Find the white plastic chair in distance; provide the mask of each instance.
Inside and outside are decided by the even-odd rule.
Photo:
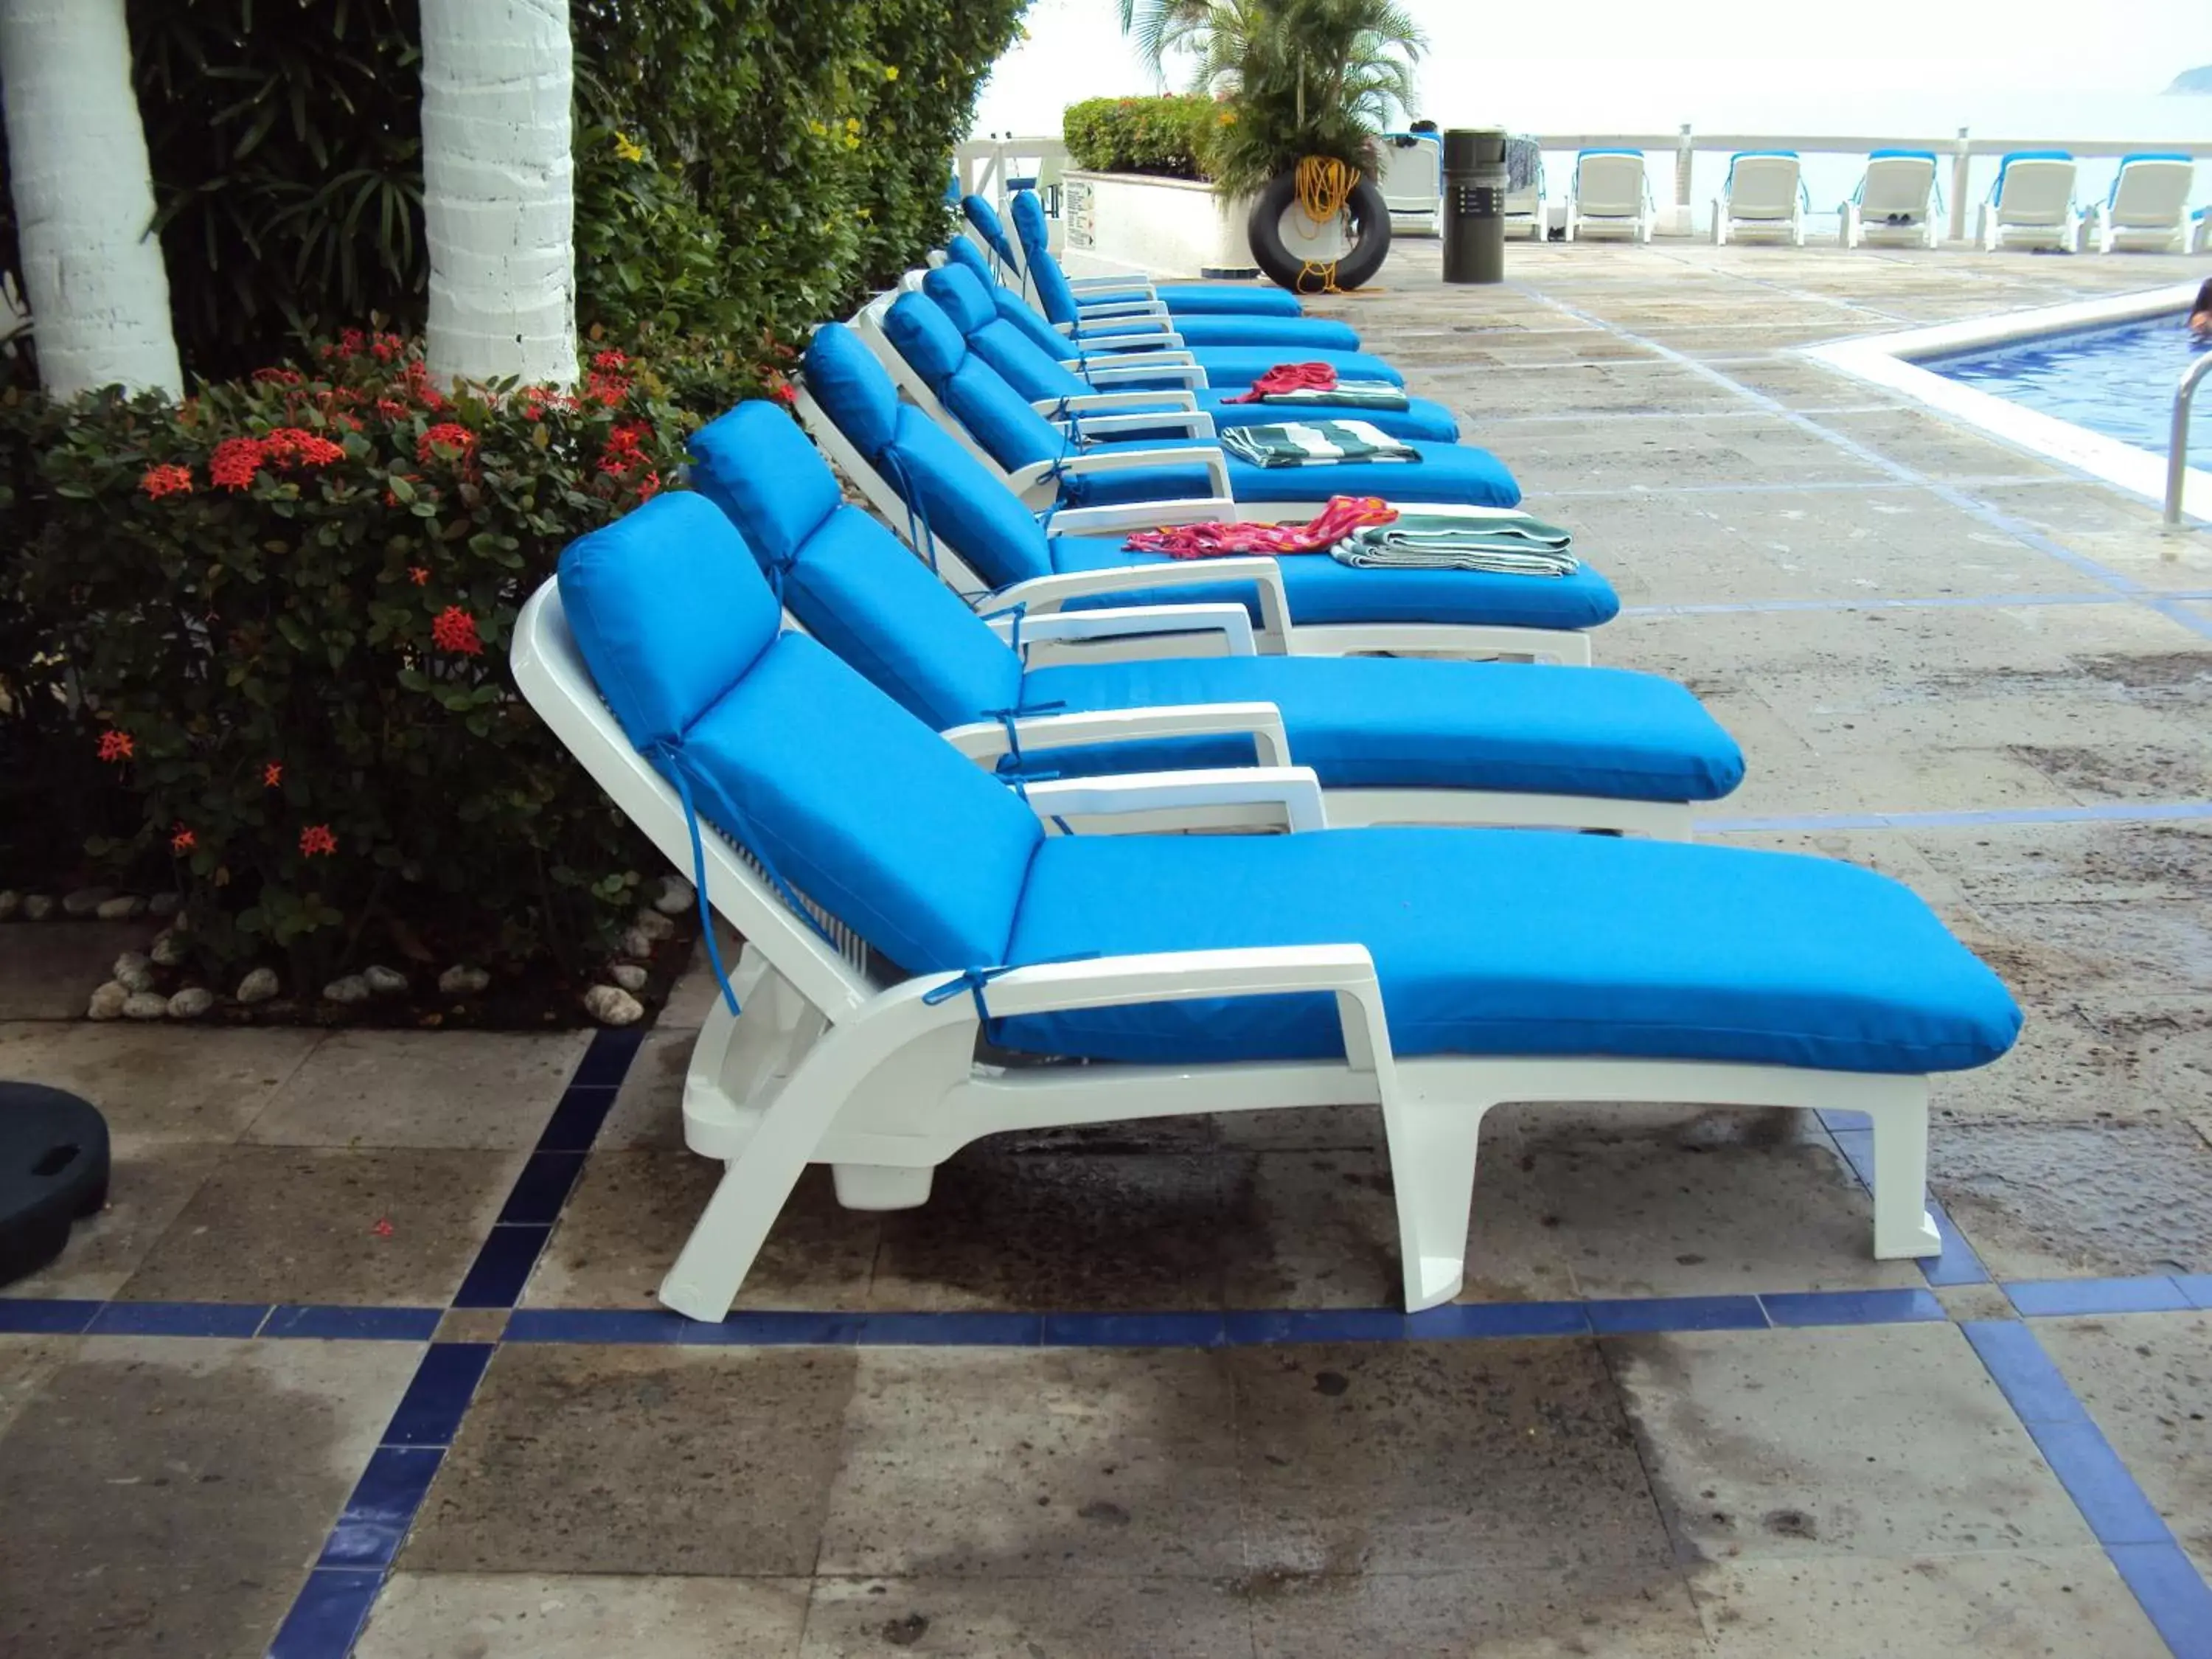
[[[1938,161],[1932,151],[1884,149],[1870,153],[1864,173],[1851,199],[1842,204],[1839,239],[1843,246],[1852,249],[1868,242],[1889,242],[1933,248],[1940,245]]]
[[[1805,198],[1801,161],[1795,152],[1741,152],[1731,157],[1722,194],[1713,201],[1712,240],[1715,246],[1725,245],[1732,235],[1784,235],[1794,246],[1805,245]]]
[[[1644,157],[1639,150],[1585,150],[1578,154],[1567,198],[1565,238],[1570,243],[1591,232],[1599,230],[1624,233],[1640,243],[1650,242],[1656,226],[1656,212],[1646,175]]]
[[[1441,140],[1431,134],[1388,133],[1377,141],[1376,150],[1380,161],[1378,185],[1395,234],[1430,236],[1440,234],[1443,186]]]
[[[1502,208],[1509,237],[1525,228],[1530,240],[1542,243],[1547,235],[1545,180],[1540,150],[1532,139],[1511,137],[1507,140],[1509,183]],[[1514,182],[1516,176],[1520,181],[1518,189]]]
[[[2080,251],[2081,218],[2074,199],[2077,167],[2069,155],[2056,152],[2013,152],[2002,160],[1997,177],[1978,212],[1977,240],[1985,252],[2014,245],[2054,247],[2070,253]]]
[[[704,823],[706,898],[747,942],[731,981],[743,1012],[715,1001],[687,1066],[683,1107],[686,1145],[726,1164],[715,1190],[659,1289],[661,1302],[693,1319],[721,1320],[807,1163],[830,1164],[840,1203],[861,1211],[910,1208],[927,1201],[935,1167],[967,1143],[990,1133],[1183,1115],[1322,1106],[1381,1109],[1395,1191],[1405,1305],[1413,1311],[1450,1300],[1463,1284],[1479,1131],[1486,1113],[1501,1103],[1608,1101],[1865,1111],[1874,1127],[1874,1254],[1885,1259],[1935,1255],[1941,1241],[1924,1205],[1928,1080],[1924,1076],[1841,1073],[1752,1064],[1588,1058],[1395,1057],[1373,958],[1357,943],[1099,957],[1020,968],[992,977],[988,997],[994,1017],[1193,1000],[1331,993],[1341,1021],[1346,1059],[1162,1066],[1115,1063],[1000,1069],[976,1060],[979,1012],[956,975],[878,978],[860,939],[833,922],[828,943],[785,906],[749,856]],[[678,867],[693,867],[686,814],[673,788],[629,744],[588,676],[550,580],[526,602],[516,624],[511,664],[522,695],[616,803]],[[1308,769],[1285,768],[1040,781],[1027,787],[1039,817],[1136,815],[1148,830],[1188,812],[1215,824],[1234,810],[1253,828],[1327,834],[1318,786]]]
[[[2181,155],[2145,155],[2123,157],[2106,197],[2089,208],[2087,232],[2097,251],[2105,254],[2122,250],[2176,253],[2190,252],[2194,224],[2188,204],[2194,182],[2194,162]]]

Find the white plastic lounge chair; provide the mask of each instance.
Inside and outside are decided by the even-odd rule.
[[[1030,613],[1112,604],[1230,600],[1247,605],[1272,650],[1328,657],[1369,652],[1519,657],[1587,665],[1592,630],[1619,613],[1619,599],[1603,576],[1587,564],[1570,576],[1544,580],[1458,571],[1350,568],[1332,559],[1291,558],[1277,566],[1280,586],[1224,576],[1206,561],[1187,562],[1125,550],[1128,531],[1220,519],[1235,506],[1224,498],[1054,511],[1041,519],[960,441],[913,405],[901,406],[892,380],[851,329],[829,323],[809,342],[798,412],[815,440],[890,526],[956,590],[988,595],[988,608],[1025,603]]]
[[[1713,244],[1724,246],[1732,235],[1785,235],[1793,246],[1804,246],[1807,203],[1800,160],[1795,150],[1741,151],[1732,155],[1721,196],[1713,201]]]
[[[1544,173],[1540,148],[1532,137],[1509,137],[1505,150],[1509,180],[1503,209],[1509,237],[1525,228],[1531,240],[1542,242],[1547,234]]]
[[[2122,157],[2106,198],[2090,206],[2087,231],[2100,253],[2122,250],[2166,252],[2190,252],[2193,226],[2188,201],[2193,186],[2193,160],[2180,154],[2140,154]]]
[[[1265,468],[1219,448],[1210,417],[1204,415],[1080,417],[1068,428],[1055,427],[981,356],[936,305],[921,295],[902,294],[881,313],[881,338],[922,380],[976,452],[1037,510],[1206,497],[1263,509],[1279,518],[1311,518],[1334,495],[1379,495],[1395,502],[1511,508],[1521,500],[1518,486],[1495,456],[1472,446],[1401,439],[1418,458],[1412,462],[1348,462],[1323,467]],[[1170,418],[1184,425],[1181,436],[1159,435]]]
[[[805,1164],[827,1162],[845,1206],[881,1211],[925,1203],[935,1167],[966,1142],[995,1132],[1153,1116],[1328,1104],[1381,1109],[1395,1193],[1406,1306],[1443,1303],[1462,1285],[1480,1120],[1501,1103],[1613,1100],[1865,1110],[1874,1125],[1874,1253],[1927,1256],[1941,1245],[1924,1206],[1928,1073],[1985,1064],[2015,1040],[2020,1014],[2002,987],[1907,890],[1869,870],[1805,856],[1527,830],[1328,828],[1313,775],[1297,768],[1035,782],[1022,798],[994,781],[811,639],[778,632],[778,610],[757,577],[710,546],[727,522],[696,496],[672,491],[575,545],[517,619],[512,665],[523,695],[597,781],[748,941],[729,989],[700,1031],[684,1092],[686,1142],[726,1170],[659,1291],[663,1302],[695,1319],[722,1318]],[[1243,809],[1270,835],[1048,834],[1055,815],[1143,821]],[[976,1057],[982,1036],[1000,1049],[1091,1063],[1002,1068]]]
[[[1654,676],[1599,668],[1566,675],[1531,665],[1262,655],[1243,605],[1173,605],[981,618],[945,587],[874,517],[844,502],[832,471],[783,411],[756,399],[711,423],[691,438],[693,484],[730,517],[790,615],[908,711],[1005,778],[1250,765],[1309,764],[1318,776],[1332,823],[1536,824],[1689,837],[1692,803],[1721,799],[1741,779],[1740,749],[1684,688]],[[1096,660],[1091,643],[1142,636],[1149,647],[1143,659]],[[1035,667],[1036,647],[1079,647],[1073,660]],[[1238,560],[1256,576],[1275,576],[1264,560]],[[1228,654],[1189,653],[1226,643]]]
[[[1439,234],[1443,186],[1441,139],[1433,134],[1384,133],[1377,143],[1380,164],[1378,186],[1382,196],[1394,234],[1431,236]]]
[[[1113,380],[1102,386],[1086,379],[1000,314],[990,291],[965,267],[947,266],[902,278],[902,290],[920,292],[963,333],[971,349],[1049,419],[1132,413],[1148,408],[1204,412],[1217,429],[1300,417],[1352,414],[1393,434],[1451,444],[1459,439],[1459,422],[1448,408],[1430,399],[1407,398],[1403,410],[1349,407],[1315,399],[1257,403],[1227,401],[1231,394],[1202,385],[1113,395]],[[887,343],[879,355],[905,392],[935,418],[940,412],[934,393]],[[888,295],[872,301],[854,318],[854,325],[872,344],[881,337],[883,314],[892,301]]]
[[[1869,241],[1891,241],[1932,248],[1939,245],[1942,203],[1937,180],[1939,160],[1932,151],[1883,148],[1869,153],[1866,170],[1850,200],[1841,205],[1840,242],[1848,249]]]
[[[1978,240],[1985,251],[2016,244],[2055,247],[2070,253],[2080,250],[2081,216],[2073,198],[2077,168],[2069,152],[2051,150],[2012,152],[2002,157],[1996,177],[1978,216]]]
[[[1640,243],[1651,240],[1656,217],[1641,150],[1600,149],[1579,151],[1571,179],[1567,202],[1565,236],[1571,242],[1597,230],[1622,232]]]

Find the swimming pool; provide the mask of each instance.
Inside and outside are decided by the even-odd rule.
[[[2179,315],[2166,315],[2063,334],[2026,338],[1966,353],[1921,360],[1924,367],[1950,380],[2161,456],[2166,452],[2172,397],[2179,378],[2205,346],[2192,343]],[[2212,466],[2212,400],[2207,400],[2202,416],[2191,426],[2191,465]]]

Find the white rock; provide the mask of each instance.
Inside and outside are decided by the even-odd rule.
[[[624,931],[619,944],[620,953],[625,956],[640,958],[650,958],[655,945],[653,939],[641,928],[633,927]]]
[[[148,914],[158,918],[166,918],[174,915],[181,908],[181,895],[173,890],[154,894],[148,902]]]
[[[102,904],[116,895],[112,886],[97,885],[71,891],[62,899],[62,909],[68,916],[82,916],[94,915]]]
[[[0,921],[12,920],[21,908],[23,896],[16,889],[0,890]]]
[[[322,995],[325,1000],[343,1005],[357,1005],[367,1001],[372,994],[368,981],[362,975],[349,975],[331,981],[323,988]]]
[[[167,1000],[167,1012],[171,1018],[184,1020],[195,1018],[205,1013],[214,1006],[215,999],[211,992],[204,988],[191,987],[179,991]]]
[[[240,982],[235,994],[236,999],[240,1004],[252,1005],[272,1000],[279,994],[280,984],[275,971],[265,966],[251,970]]]
[[[147,912],[147,902],[143,896],[125,894],[109,899],[97,905],[94,913],[97,919],[104,921],[123,921],[135,919]]]
[[[362,977],[373,994],[379,996],[390,996],[404,994],[410,989],[410,982],[404,974],[381,965],[370,965],[364,969]]]
[[[645,1012],[641,1004],[627,992],[612,985],[594,985],[586,993],[583,1000],[586,1012],[603,1025],[620,1027],[635,1024],[642,1018]]]
[[[481,968],[457,963],[443,971],[438,979],[438,989],[441,994],[450,996],[462,996],[480,994],[489,987],[490,977],[488,972]]]
[[[118,982],[112,981],[101,985],[92,994],[87,1012],[88,1019],[110,1022],[121,1017],[131,994],[127,988]]]
[[[676,931],[675,924],[670,917],[655,909],[647,908],[638,911],[634,926],[655,943],[672,938]]]
[[[643,967],[633,963],[625,963],[615,964],[609,969],[610,977],[623,990],[633,993],[642,991],[648,981],[648,973]]]
[[[676,873],[664,877],[661,890],[653,901],[653,909],[671,917],[682,915],[695,905],[696,897],[696,890],[689,879]]]
[[[111,971],[113,980],[124,985],[126,990],[136,993],[151,991],[154,983],[150,960],[147,955],[130,951],[120,955],[116,958]]]
[[[178,966],[184,961],[184,947],[175,928],[165,929],[155,937],[149,947],[150,959],[156,966]]]
[[[26,896],[21,902],[21,914],[24,921],[34,922],[45,921],[53,915],[57,902],[51,896],[33,894]]]
[[[125,1018],[140,1021],[156,1020],[166,1018],[169,1011],[169,1000],[156,992],[131,992],[124,1002],[121,1012]]]

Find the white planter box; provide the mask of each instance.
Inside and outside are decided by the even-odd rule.
[[[1193,277],[1212,272],[1249,272],[1255,270],[1246,234],[1249,200],[1222,198],[1211,184],[1154,177],[1073,171],[1063,175],[1063,214],[1066,222],[1066,264],[1073,275],[1104,275],[1139,272],[1156,278]]]

